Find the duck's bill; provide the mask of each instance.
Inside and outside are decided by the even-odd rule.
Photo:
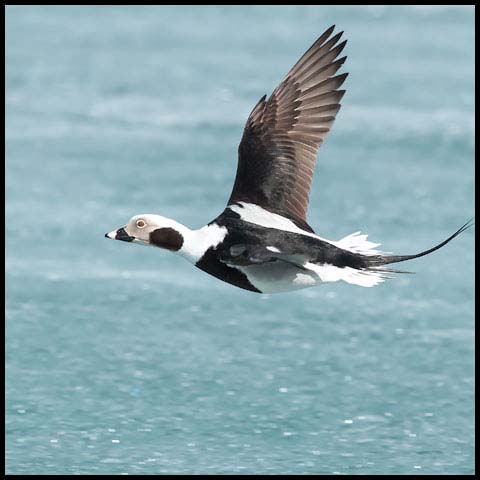
[[[135,238],[135,237],[128,235],[128,234],[123,227],[116,230],[105,234],[105,237],[111,239],[124,241],[128,242],[132,242]]]

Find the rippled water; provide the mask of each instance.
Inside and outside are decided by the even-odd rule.
[[[311,198],[310,223],[322,237],[337,239],[361,228],[388,251],[411,254],[441,241],[474,214],[474,10],[469,7],[7,7],[6,91],[7,187],[6,467],[9,474],[71,473],[404,473],[473,473],[474,443],[474,230],[469,230],[442,250],[407,265],[416,275],[399,277],[370,290],[338,283],[281,295],[259,296],[223,284],[169,253],[105,240],[104,234],[142,211],[162,214],[198,228],[222,211],[235,175],[237,147],[248,112],[262,95],[269,92],[321,32],[334,22],[347,35],[347,93],[332,132],[321,149]]]

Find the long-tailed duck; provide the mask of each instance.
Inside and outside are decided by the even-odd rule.
[[[332,36],[334,25],[323,33],[292,68],[267,100],[265,94],[254,107],[247,121],[239,147],[238,167],[233,189],[225,210],[213,221],[199,230],[192,230],[173,220],[155,214],[143,214],[132,217],[126,226],[105,234],[108,238],[158,247],[178,253],[199,268],[223,281],[253,292],[269,293],[293,290],[340,280],[365,287],[371,287],[383,281],[390,272],[402,272],[385,267],[390,264],[424,256],[442,247],[474,223],[469,221],[447,239],[433,248],[414,255],[388,255],[375,249],[378,245],[367,240],[367,236],[356,232],[337,241],[328,240],[316,235],[305,219],[317,152],[331,128],[345,91],[340,89],[348,74],[335,75],[348,57],[338,58],[347,41],[338,43],[343,31]]]

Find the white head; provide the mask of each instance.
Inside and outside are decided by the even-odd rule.
[[[150,214],[141,214],[131,218],[125,226],[106,234],[105,237],[112,239],[155,246],[172,251],[179,251],[182,247],[189,229],[175,221],[158,215]]]
[[[185,226],[171,219],[152,214],[143,214],[132,217],[125,226],[106,234],[105,237],[112,239],[141,244],[155,246],[175,252],[179,254],[190,262],[194,264],[199,261],[208,249],[216,247],[225,237],[227,233],[227,227],[222,227],[213,222],[205,226],[198,230],[191,230]]]

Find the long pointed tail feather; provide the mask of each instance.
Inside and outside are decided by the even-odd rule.
[[[429,249],[424,251],[417,254],[409,255],[383,255],[379,256],[369,257],[369,267],[373,268],[376,270],[384,270],[376,267],[384,265],[401,262],[424,256],[433,252],[439,249],[448,243],[456,237],[461,233],[474,225],[474,218],[471,218],[461,227],[453,234],[445,240],[439,244]],[[410,272],[406,272],[396,271],[393,269],[383,269],[386,271],[390,271],[396,273],[412,273]]]

